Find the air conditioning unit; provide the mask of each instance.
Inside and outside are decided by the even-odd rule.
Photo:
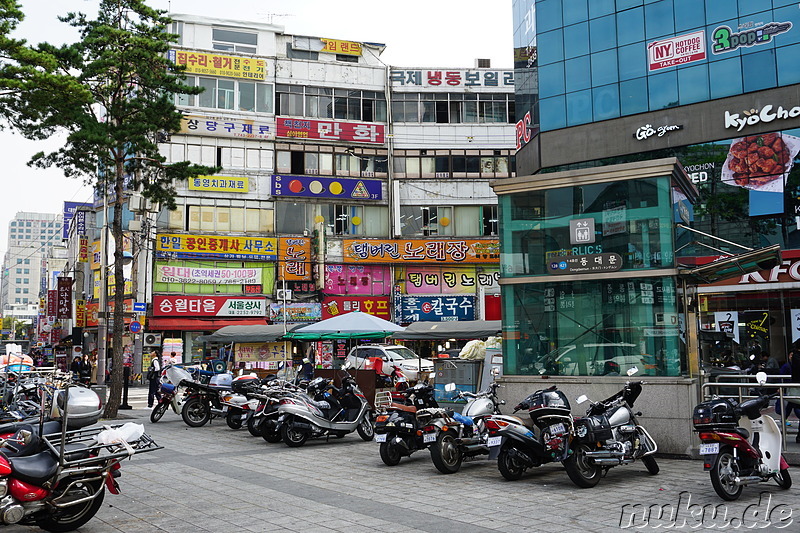
[[[277,289],[275,293],[275,299],[279,301],[287,300],[291,300],[292,296],[292,290],[288,289]]]
[[[144,333],[143,340],[143,345],[147,347],[160,347],[162,343],[162,335],[159,333]]]

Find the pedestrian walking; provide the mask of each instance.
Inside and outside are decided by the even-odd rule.
[[[160,379],[161,367],[157,351],[153,351],[150,364],[146,377],[149,384],[148,396],[147,400],[149,409],[153,407],[154,401],[160,401],[161,396],[160,389]]]
[[[96,350],[89,356],[89,362],[91,366],[90,379],[90,385],[97,385],[97,359]]]
[[[74,380],[76,381],[80,380],[82,367],[81,357],[76,355],[70,365],[70,371]]]
[[[786,363],[783,364],[780,370],[780,375],[791,375],[789,383],[800,383],[800,351],[795,349],[789,352]],[[791,399],[786,401],[785,408],[785,417],[788,418],[793,413],[800,420],[800,399]],[[800,396],[800,387],[789,387],[783,392],[787,396]],[[779,416],[785,407],[781,405],[780,398],[776,399],[775,411]],[[796,437],[796,442],[800,443],[800,429]]]

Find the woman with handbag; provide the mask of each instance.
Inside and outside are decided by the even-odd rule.
[[[149,383],[148,398],[148,407],[152,408],[154,404],[159,401],[161,397],[160,388],[160,381],[161,367],[157,350],[153,351],[149,368],[146,377]]]

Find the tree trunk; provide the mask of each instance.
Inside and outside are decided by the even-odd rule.
[[[118,158],[114,182],[114,207],[112,227],[112,234],[114,242],[114,259],[113,263],[114,281],[114,299],[112,341],[112,367],[111,376],[104,416],[108,418],[115,418],[120,404],[123,385],[123,346],[122,337],[124,329],[124,307],[125,288],[123,267],[124,259],[124,236],[122,222],[122,216],[124,197],[124,159]]]

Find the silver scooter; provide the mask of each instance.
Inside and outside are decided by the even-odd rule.
[[[343,437],[355,430],[364,441],[371,441],[374,435],[373,410],[356,383],[355,378],[345,370],[350,366],[346,363],[343,367],[341,388],[337,389],[330,380],[323,378],[316,378],[310,382],[306,394],[296,394],[282,398],[278,410],[278,420],[276,429],[287,446],[294,447],[302,446],[310,438],[325,436]]]

